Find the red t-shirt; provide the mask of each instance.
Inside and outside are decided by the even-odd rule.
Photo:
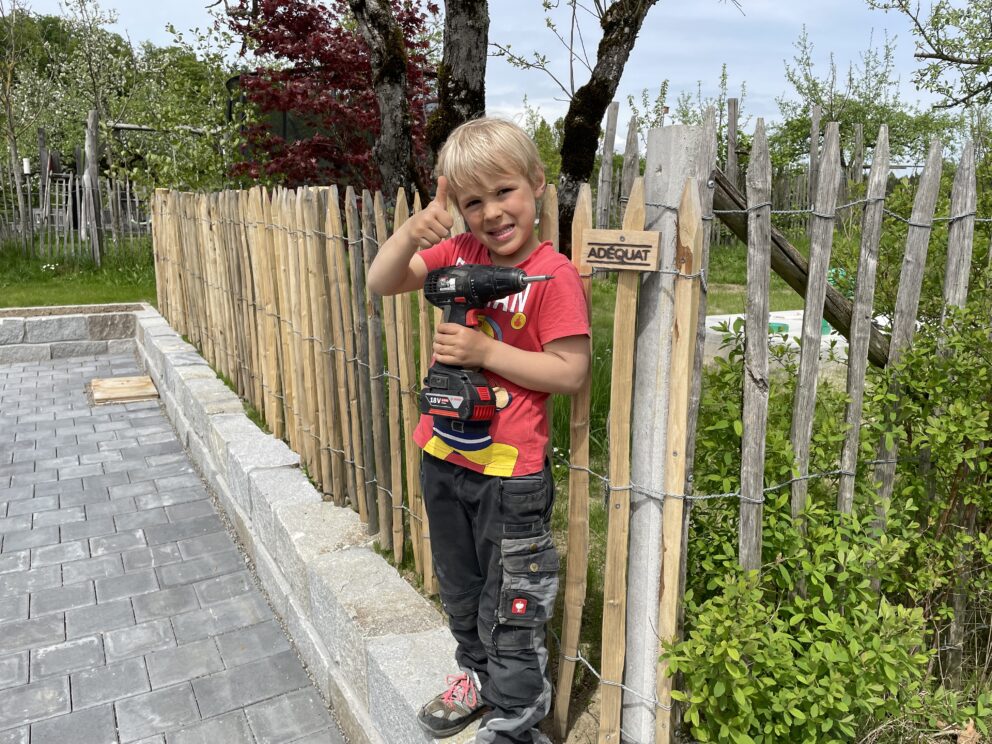
[[[492,387],[504,387],[510,395],[509,404],[497,413],[484,436],[463,436],[435,427],[434,417],[423,414],[413,436],[416,442],[426,453],[484,474],[505,477],[533,474],[542,471],[548,437],[547,394],[521,387],[491,372],[482,370]],[[493,302],[479,313],[479,330],[503,342],[527,351],[541,351],[546,343],[565,337],[590,334],[587,305],[578,272],[568,259],[555,251],[550,242],[544,242],[517,267],[532,275],[553,274],[554,279],[529,285],[518,294]],[[461,264],[492,264],[488,251],[467,231],[419,253],[429,270]]]

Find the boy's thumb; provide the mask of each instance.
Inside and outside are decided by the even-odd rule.
[[[448,209],[448,184],[446,176],[439,176],[438,181],[437,189],[434,201],[440,204],[444,209]]]

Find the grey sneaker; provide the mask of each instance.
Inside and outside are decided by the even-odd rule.
[[[445,738],[455,735],[485,713],[489,709],[479,700],[477,677],[463,672],[455,675],[448,675],[446,681],[448,688],[423,706],[418,716],[418,723],[429,734],[435,738]]]

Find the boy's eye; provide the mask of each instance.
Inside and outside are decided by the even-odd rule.
[[[464,205],[465,208],[470,208],[476,206],[480,204],[480,200],[476,199],[471,199],[467,201],[466,201]]]

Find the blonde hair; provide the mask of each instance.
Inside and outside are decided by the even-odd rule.
[[[436,170],[438,176],[445,176],[456,193],[467,187],[478,183],[480,173],[493,173],[525,176],[535,188],[543,182],[544,174],[543,164],[532,140],[521,127],[509,121],[490,117],[482,117],[464,123],[454,129],[439,152]]]

